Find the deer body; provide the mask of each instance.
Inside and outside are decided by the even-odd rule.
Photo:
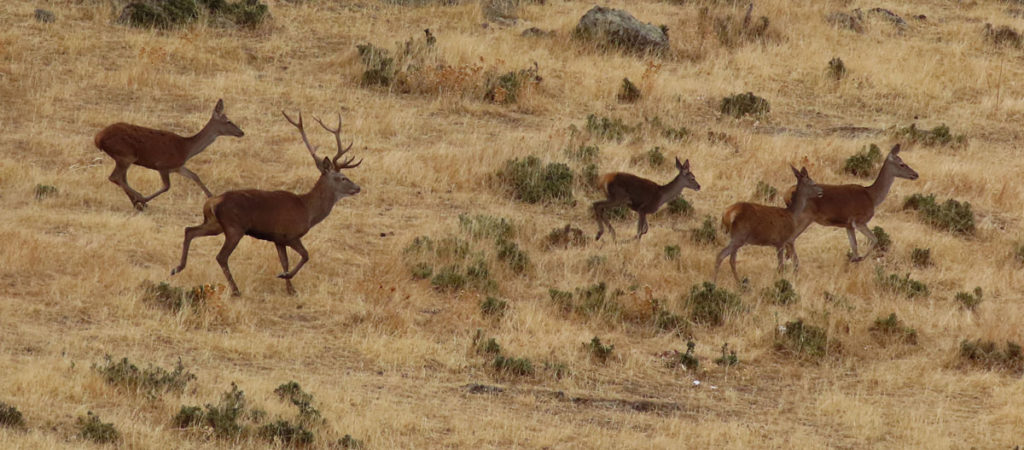
[[[700,187],[690,169],[689,161],[682,163],[676,158],[675,163],[679,172],[673,180],[664,185],[660,185],[650,180],[634,175],[622,172],[614,172],[603,175],[599,180],[599,184],[606,193],[606,200],[593,203],[593,207],[599,227],[595,240],[599,240],[603,234],[606,224],[614,238],[615,234],[614,228],[603,213],[608,209],[624,205],[639,213],[639,218],[636,238],[640,239],[648,230],[646,215],[655,213],[664,204],[678,197],[684,188],[690,188],[699,191]]]
[[[94,138],[95,146],[115,160],[115,167],[109,178],[114,183],[121,187],[128,196],[135,208],[141,210],[145,208],[148,201],[170,189],[169,173],[177,173],[193,180],[203,190],[208,198],[212,195],[196,174],[183,166],[189,159],[203,151],[221,135],[240,137],[245,134],[223,114],[223,101],[219,100],[209,121],[198,134],[188,137],[183,137],[171,132],[143,127],[125,123],[116,123],[101,130]],[[133,164],[158,171],[164,186],[151,196],[144,196],[129,186],[126,177],[127,171]]]
[[[776,248],[777,252],[779,272],[783,270],[783,252],[788,249],[794,259],[794,272],[798,269],[799,264],[794,243],[802,230],[798,227],[809,198],[822,196],[822,189],[809,177],[805,167],[800,171],[794,170],[798,183],[792,204],[784,208],[775,207],[745,202],[736,203],[728,207],[722,217],[722,225],[730,236],[730,243],[717,255],[713,282],[717,282],[718,269],[727,255],[730,259],[730,265],[736,281],[740,282],[736,269],[736,258],[738,250],[745,245],[771,246]]]
[[[241,295],[228,266],[228,259],[242,237],[247,235],[262,240],[274,242],[284,271],[277,276],[286,280],[286,287],[289,294],[295,293],[291,280],[310,257],[300,240],[311,228],[326,218],[340,199],[360,192],[360,187],[340,173],[340,169],[357,167],[362,161],[352,164],[352,157],[339,164],[337,160],[349,149],[342,149],[340,139],[341,121],[335,131],[320,122],[323,127],[335,135],[339,150],[333,160],[326,158],[320,161],[305,135],[300,113],[298,123],[285,116],[292,124],[298,127],[307,146],[321,172],[320,177],[310,191],[304,194],[296,194],[285,191],[269,191],[252,189],[230,191],[208,199],[203,208],[204,222],[197,226],[186,228],[180,264],[170,272],[172,276],[185,268],[191,241],[196,237],[225,234],[225,242],[216,258],[235,296]],[[300,260],[290,271],[286,250],[289,246],[300,255]]]
[[[873,218],[875,210],[886,198],[893,183],[896,178],[917,179],[919,175],[899,158],[900,145],[896,144],[891,150],[884,162],[874,183],[868,186],[852,184],[842,185],[820,185],[823,190],[823,197],[810,199],[806,207],[806,214],[801,217],[798,227],[802,231],[813,222],[830,227],[846,228],[852,252],[850,259],[853,262],[862,261],[875,247],[877,240],[867,224]],[[870,246],[863,256],[858,253],[855,229],[860,231],[869,240]],[[795,186],[790,188],[785,197],[787,204],[791,203]]]

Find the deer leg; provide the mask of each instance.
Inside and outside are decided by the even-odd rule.
[[[279,277],[288,280],[294,277],[304,264],[308,261],[309,257],[307,250],[305,249],[300,240],[297,239],[285,245],[290,247],[298,253],[301,259],[293,269],[289,272],[283,273],[277,276]]]
[[[122,188],[123,190],[129,198],[135,208],[141,211],[145,208],[145,203],[139,203],[143,196],[128,185],[126,178],[127,171],[131,165],[131,163],[115,160],[115,167],[108,179],[115,184]]]
[[[197,237],[216,235],[224,231],[216,221],[207,221],[200,225],[193,227],[186,227],[180,264],[170,272],[172,276],[180,272],[185,268],[191,241]]]
[[[207,187],[203,184],[198,175],[183,166],[176,171],[181,175],[186,177],[194,181],[204,192],[207,197],[211,197],[212,194]]]
[[[866,223],[854,223],[855,227],[869,240],[869,248],[862,257],[862,259],[867,257],[875,248],[877,244],[877,239],[873,232],[869,229]]]
[[[275,243],[275,244],[281,264],[283,268],[283,272],[277,276],[279,277],[284,277],[288,270],[288,258],[285,244]],[[295,295],[295,290],[293,286],[290,278],[285,278],[287,292],[291,295]]]
[[[598,201],[593,204],[594,213],[599,226],[598,232],[595,238],[595,241],[600,239],[604,232],[604,227],[606,223],[611,233],[614,241],[615,239],[615,231],[611,224],[605,216],[606,209],[615,205],[615,201],[608,199],[610,200]]]
[[[232,290],[232,296],[240,296],[240,292],[228,267],[228,259],[244,235],[240,232],[233,230],[225,230],[225,241],[221,249],[216,258]]]
[[[143,206],[151,200],[161,194],[169,190],[170,186],[170,179],[168,171],[159,171],[163,185],[161,189],[149,196],[144,198],[139,201]]]
[[[737,247],[731,254],[729,260],[732,272],[737,283],[742,285],[742,281],[739,277],[736,268],[736,263],[737,255],[739,247]]]
[[[720,266],[723,261],[724,261],[725,257],[731,255],[731,259],[730,260],[733,267],[733,271],[735,276],[735,253],[739,247],[734,241],[730,241],[730,243],[721,251],[719,253],[716,258],[715,269],[713,279],[713,283],[717,283],[717,277]]]
[[[638,241],[643,235],[647,233],[648,229],[648,225],[646,217],[646,213],[641,212],[639,213],[638,230],[636,237]]]
[[[787,246],[790,257],[794,260],[794,274],[796,274],[798,270],[799,266],[799,261],[795,247],[795,243],[788,243]]]
[[[857,243],[855,233],[853,226],[849,225],[846,228],[851,248],[852,253],[850,257],[850,262],[857,262],[861,261],[864,257],[858,255]]]

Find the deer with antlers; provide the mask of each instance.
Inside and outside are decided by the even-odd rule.
[[[116,123],[105,128],[95,135],[94,142],[97,147],[115,160],[115,167],[108,179],[123,189],[136,209],[143,210],[149,201],[168,190],[170,186],[170,173],[174,172],[193,180],[203,191],[208,198],[212,195],[196,174],[183,166],[187,161],[203,151],[219,137],[224,135],[242,137],[245,133],[225,115],[223,100],[218,100],[211,117],[205,126],[196,134],[190,137],[183,137],[171,132],[143,127],[125,123]],[[126,179],[127,171],[133,164],[158,171],[164,186],[152,195],[144,196],[129,186]]]
[[[850,262],[857,262],[863,260],[876,247],[877,239],[867,225],[873,216],[876,208],[883,202],[896,178],[915,180],[919,177],[918,173],[907,165],[899,156],[900,145],[896,144],[890,151],[885,160],[874,183],[868,186],[854,184],[842,185],[820,185],[824,194],[818,198],[812,198],[807,202],[806,211],[797,225],[801,232],[813,222],[830,227],[841,227],[846,229],[851,249]],[[869,241],[870,246],[864,255],[858,256],[857,243],[855,229],[860,231]],[[796,187],[790,188],[784,198],[789,205]]]
[[[332,160],[327,157],[319,159],[315,147],[311,145],[305,132],[301,111],[296,122],[283,111],[286,119],[299,130],[302,139],[321,174],[311,191],[300,195],[285,191],[243,190],[230,191],[208,199],[203,207],[204,221],[201,225],[186,228],[180,264],[170,272],[172,276],[185,268],[191,241],[197,237],[225,234],[225,241],[216,258],[235,296],[241,295],[228,267],[228,259],[243,236],[247,235],[274,243],[284,272],[277,276],[285,280],[288,294],[296,293],[291,280],[309,259],[308,253],[300,240],[310,229],[328,216],[337,201],[360,192],[360,187],[339,171],[359,166],[363,160],[353,163],[354,157],[350,157],[339,164],[338,160],[353,147],[343,148],[341,141],[341,118],[339,114],[338,127],[333,129],[314,117],[321,126],[334,135],[338,150]],[[291,248],[301,256],[300,260],[290,271],[286,247]]]
[[[665,185],[660,185],[650,180],[627,173],[621,172],[614,172],[603,175],[599,180],[599,184],[606,195],[606,200],[596,202],[592,205],[599,228],[595,240],[599,240],[603,234],[606,225],[615,239],[615,231],[610,222],[604,215],[606,210],[624,205],[639,213],[636,239],[640,239],[648,230],[647,215],[655,213],[662,205],[678,197],[684,188],[690,188],[696,191],[700,191],[700,186],[691,171],[688,159],[682,164],[677,157],[675,163],[678,173],[676,177]]]
[[[794,272],[798,269],[799,263],[794,244],[802,229],[798,227],[809,199],[822,196],[822,188],[813,181],[804,167],[799,171],[790,166],[798,181],[794,194],[793,202],[786,208],[775,207],[745,202],[736,203],[728,207],[722,216],[722,225],[730,236],[730,242],[716,257],[713,282],[717,282],[719,268],[725,257],[729,256],[730,265],[736,281],[741,282],[736,270],[736,258],[738,250],[745,245],[774,246],[777,251],[779,272],[783,271],[784,251],[788,250],[794,262]]]

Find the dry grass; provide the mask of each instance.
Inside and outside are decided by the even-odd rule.
[[[1007,16],[1002,2],[884,1],[873,3],[764,0],[753,13],[769,17],[779,37],[728,49],[691,26],[704,2],[724,15],[744,13],[718,2],[611,1],[643,21],[669,26],[674,53],[656,60],[596,51],[567,37],[591,2],[520,2],[516,26],[486,26],[478,2],[403,8],[386,2],[269,1],[274,20],[251,32],[196,26],[174,31],[147,31],[117,26],[108,1],[0,3],[0,400],[24,413],[25,430],[0,428],[0,446],[19,448],[90,447],[76,436],[75,419],[91,410],[121,431],[124,447],[216,448],[224,443],[172,428],[171,419],[181,405],[212,403],[235,381],[251,401],[274,415],[290,411],[273,394],[274,387],[293,379],[310,392],[327,423],[316,428],[320,446],[350,433],[370,447],[828,447],[1007,448],[1023,443],[1022,383],[1011,374],[961,368],[955,356],[961,339],[1022,342],[1024,272],[1011,253],[1024,234],[1019,146],[1024,108],[1024,70],[1020,50],[986,43],[982,23],[1024,28],[1024,19]],[[313,259],[294,280],[300,295],[286,296],[272,244],[245,239],[230,260],[243,297],[210,299],[198,314],[169,312],[144,301],[144,280],[187,286],[225,282],[213,258],[223,238],[195,240],[188,269],[172,279],[184,227],[200,223],[203,195],[191,181],[172,175],[172,189],[137,214],[121,191],[106,179],[114,164],[91,143],[96,131],[118,120],[190,134],[201,127],[218,97],[246,136],[220,139],[188,164],[214,192],[245,187],[306,191],[317,176],[293,128],[280,118],[279,109],[345,117],[344,137],[365,163],[347,174],[364,188],[304,238]],[[837,126],[902,127],[914,122],[927,129],[942,123],[969,137],[966,149],[905,147],[902,157],[922,175],[918,181],[898,180],[873,221],[892,235],[894,248],[880,260],[848,264],[843,231],[812,226],[798,242],[803,268],[792,281],[801,301],[781,307],[759,297],[776,279],[771,249],[744,248],[739,268],[751,281],[742,310],[720,327],[692,327],[700,370],[667,369],[660,353],[685,349],[686,340],[635,320],[657,297],[670,312],[681,315],[691,286],[709,279],[716,248],[693,245],[688,232],[735,201],[748,200],[759,180],[782,189],[793,183],[787,164],[805,165],[819,183],[861,183],[842,171],[844,158],[870,143],[892,146],[887,134],[852,138],[826,131]],[[544,236],[567,223],[595,232],[589,205],[598,194],[577,188],[577,205],[520,205],[495,188],[492,174],[508,159],[533,155],[564,162],[570,124],[581,127],[590,112],[638,123],[648,116],[694,131],[690,139],[675,143],[654,134],[601,145],[600,169],[630,171],[665,182],[674,170],[630,163],[631,158],[659,144],[667,157],[689,158],[703,190],[684,193],[697,211],[689,218],[655,214],[642,242],[625,239],[548,251]],[[498,105],[460,93],[406,94],[358,86],[362,68],[354,45],[369,42],[390,49],[428,27],[437,37],[437,51],[449,65],[474,64],[506,72],[538,65],[543,81],[516,104]],[[532,264],[521,276],[494,259],[494,245],[480,241],[508,311],[498,320],[479,313],[485,293],[471,288],[447,295],[412,277],[402,253],[415,236],[459,235],[458,213],[506,217]],[[170,368],[179,358],[197,378],[184,393],[149,399],[118,391],[88,367],[107,355]],[[971,202],[978,232],[967,239],[934,230],[900,207],[904,196],[919,192]],[[799,361],[773,350],[775,327],[798,318],[826,329],[842,349],[818,362]],[[601,282],[626,291],[620,319],[560,313],[547,289],[571,290]],[[863,35],[833,28],[823,18],[833,10],[889,8],[909,21],[905,31],[871,20]],[[531,359],[536,373],[525,378],[495,372],[471,342],[478,327],[499,342],[505,355]],[[868,330],[874,320],[894,312],[918,333],[918,346],[879,346]],[[719,118],[721,97],[749,91],[771,102],[771,114],[759,120]],[[885,290],[875,280],[875,264],[929,284],[930,296],[911,300]],[[642,81],[643,99],[620,105],[614,97],[625,77]],[[962,311],[953,295],[982,286],[986,297],[976,312]],[[605,364],[591,358],[582,345],[596,336],[616,347]],[[135,166],[128,178],[143,193],[159,187],[157,174]],[[724,341],[738,351],[739,365],[725,369],[712,363]],[[908,254],[915,247],[932,249],[933,267],[915,269]],[[849,73],[838,83],[827,72],[828,61],[838,55]],[[558,32],[556,38],[522,38],[519,32],[530,26]],[[57,13],[55,24],[38,23],[31,16],[40,5]],[[462,387],[472,382],[501,387],[502,393],[480,395]],[[705,140],[708,130],[733,136],[731,146]],[[57,186],[59,194],[36,200],[38,184]],[[334,145],[320,129],[309,136],[325,150]],[[669,244],[681,247],[678,262],[664,258]],[[636,215],[616,225],[628,237]],[[545,363],[567,369],[560,379]]]

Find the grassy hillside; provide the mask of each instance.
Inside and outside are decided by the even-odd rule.
[[[488,22],[479,2],[267,1],[272,18],[251,30],[202,21],[169,31],[134,28],[117,23],[120,4],[100,0],[14,2],[0,4],[0,389],[0,419],[22,413],[22,425],[0,427],[0,446],[7,448],[93,447],[78,423],[91,412],[120,432],[120,445],[135,448],[274,447],[263,435],[278,418],[311,430],[318,447],[383,447],[826,447],[1009,448],[1024,443],[1024,361],[1005,345],[1024,342],[1021,198],[1024,49],[986,38],[985,23],[1024,30],[1021,4],[1013,1],[758,1],[751,15],[769,19],[765,32],[738,31],[747,5],[724,1],[610,1],[645,22],[667,25],[672,49],[664,55],[634,55],[569,38],[577,21],[594,4],[583,1],[518,2],[518,22]],[[364,163],[345,173],[363,188],[304,237],[312,259],[293,280],[299,295],[287,296],[273,244],[245,238],[230,260],[243,296],[231,298],[215,259],[223,237],[194,240],[187,270],[172,278],[185,227],[201,223],[204,194],[192,181],[172,174],[171,189],[137,213],[121,190],[107,180],[114,162],[93,145],[94,134],[111,123],[127,122],[189,135],[199,131],[219,98],[245,137],[223,137],[187,164],[215,192],[245,188],[306,192],[318,177],[298,134],[279,111],[344,119],[342,138]],[[759,182],[783,191],[795,182],[788,165],[805,166],[818,183],[871,183],[843,171],[846,159],[874,143],[884,152],[898,142],[918,181],[898,180],[871,222],[892,237],[891,249],[859,263],[848,263],[845,231],[812,225],[798,241],[800,272],[784,271],[795,293],[778,295],[773,248],[743,247],[737,267],[748,283],[738,287],[725,267],[715,292],[704,291],[725,236],[710,244],[695,242],[692,233],[736,201],[782,202],[756,195]],[[627,171],[664,183],[673,177],[673,157],[689,159],[702,191],[683,191],[692,214],[656,213],[643,240],[635,241],[636,213],[614,220],[619,239],[595,241],[591,203],[604,197],[587,182],[586,171]],[[517,200],[497,172],[532,155],[573,171],[572,199],[530,204]],[[945,232],[904,207],[904,199],[918,193],[970,203],[974,233]],[[184,406],[216,408],[234,383],[257,414],[239,416],[240,433],[172,421]],[[400,70],[391,86],[368,85],[357,44],[389,50]],[[736,119],[720,112],[722,98],[748,91],[770,102],[770,113]],[[184,368],[163,378],[184,388],[150,387],[111,365],[125,358],[142,370]],[[322,419],[299,421],[296,406],[273,391],[291,380],[299,384]],[[153,289],[161,283],[186,290],[209,284],[192,306],[169,307]],[[133,166],[127,179],[146,195],[161,187],[156,172]],[[861,33],[828,23],[827,16],[862,9]],[[906,130],[947,126],[954,140],[943,145]],[[551,246],[548,235],[568,225],[582,230],[584,239]],[[616,100],[624,77],[640,87],[642,98],[633,104]],[[334,153],[332,136],[313,125],[308,135],[321,152]],[[499,77],[509,72],[523,83],[513,102]],[[736,365],[716,365],[724,344],[736,352]],[[837,81],[828,64],[838,56],[848,71]],[[906,21],[898,26],[870,8],[888,9]],[[32,18],[36,7],[54,12],[52,24]],[[717,317],[706,298],[733,302]],[[915,264],[914,249],[929,250],[931,264]],[[554,34],[524,38],[530,26]]]

